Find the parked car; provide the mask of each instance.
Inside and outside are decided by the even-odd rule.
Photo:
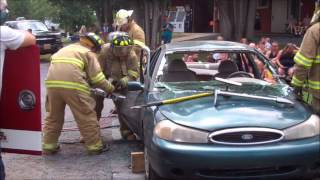
[[[146,179],[158,179],[162,178],[179,179],[237,179],[264,178],[271,179],[301,177],[311,175],[319,169],[320,163],[319,153],[320,147],[320,122],[319,117],[310,110],[307,104],[298,100],[290,86],[278,75],[276,70],[263,55],[254,49],[242,44],[224,41],[187,41],[161,45],[148,60],[143,77],[137,82],[129,82],[127,98],[122,101],[121,108],[117,110],[123,114],[122,118],[130,128],[144,143]],[[191,55],[198,58],[187,62],[182,61]]]
[[[49,30],[45,24],[40,21],[36,20],[19,20],[15,21],[8,21],[4,24],[14,29],[26,30],[29,31],[36,36],[37,44],[40,49],[40,53],[42,54],[49,53],[54,53],[60,49],[63,46],[61,38],[61,34],[58,32],[53,32],[49,31]]]

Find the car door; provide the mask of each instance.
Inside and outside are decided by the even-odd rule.
[[[151,75],[147,72],[151,70],[148,70],[154,59],[156,61],[157,57],[159,56],[160,50],[158,50],[154,53],[152,57],[150,59],[150,53],[148,52],[147,62],[144,73],[143,72],[143,77],[142,79],[141,77],[139,82],[142,86],[144,90],[132,90],[127,92],[126,94],[126,98],[122,102],[122,107],[121,112],[124,116],[131,130],[132,130],[142,138],[143,132],[143,125],[144,109],[132,109],[131,107],[138,105],[141,105],[146,103],[146,101],[148,93],[148,84],[150,84],[151,76]],[[149,51],[148,47],[145,51]],[[140,63],[140,66],[142,66],[142,63]]]
[[[2,151],[17,153],[41,155],[41,113],[40,90],[40,56],[38,47],[34,46],[26,48],[22,48],[15,51],[8,50],[6,53],[3,72],[3,82],[1,99],[0,104],[0,122],[1,144]]]

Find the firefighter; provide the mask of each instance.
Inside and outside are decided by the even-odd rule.
[[[128,33],[130,38],[136,43],[134,44],[138,44],[141,46],[145,46],[145,34],[143,30],[132,18],[133,10],[128,10],[120,9],[116,14],[115,19],[114,21],[118,28],[117,30],[123,31]],[[141,48],[137,47],[134,47],[134,49],[138,57],[140,58],[141,52]]]
[[[116,34],[112,39],[110,43],[103,45],[99,58],[99,61],[105,75],[114,84],[116,91],[120,92],[125,95],[128,81],[133,81],[137,80],[139,75],[138,70],[138,58],[133,48],[133,41],[128,35],[121,33],[123,34]],[[118,116],[120,124],[120,129],[121,135],[123,139],[130,140],[134,140],[135,136],[129,129],[123,120],[124,116],[120,113],[118,113]],[[96,111],[99,119],[103,108],[103,98],[97,97],[96,101],[97,101]],[[121,108],[121,102],[115,101],[116,110]]]
[[[90,86],[98,87],[110,94],[114,89],[114,86],[108,81],[106,79],[101,69],[95,53],[99,51],[103,43],[104,43],[100,37],[93,33],[89,33],[80,37],[80,42],[63,48],[52,56],[51,64],[49,68],[47,78],[45,82],[47,90],[47,94],[46,105],[47,115],[43,132],[43,152],[46,154],[53,154],[57,152],[59,148],[57,141],[60,135],[64,120],[64,112],[66,104],[70,107],[85,143],[86,148],[89,154],[98,154],[108,149],[103,144],[100,134],[100,130],[95,110],[95,102],[94,98],[90,96]]]
[[[300,49],[296,55],[294,59],[295,63],[295,71],[291,82],[295,89],[295,92],[305,101],[311,104],[312,109],[320,116],[320,11],[319,0],[316,4],[316,8],[315,13],[311,21],[310,25],[305,34]],[[301,92],[304,91],[304,93]]]

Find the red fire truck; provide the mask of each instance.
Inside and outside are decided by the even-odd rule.
[[[0,134],[2,151],[7,152],[41,155],[41,113],[40,78],[40,55],[38,47],[34,46],[32,47],[22,48],[15,51],[7,50],[6,53],[3,71],[3,82],[1,99],[0,104]]]

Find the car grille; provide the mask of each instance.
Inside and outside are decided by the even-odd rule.
[[[220,144],[231,145],[252,145],[270,143],[279,141],[283,139],[283,134],[281,131],[273,129],[263,128],[234,128],[232,129],[227,129],[219,131],[217,131],[209,135],[209,138],[211,142]]]

